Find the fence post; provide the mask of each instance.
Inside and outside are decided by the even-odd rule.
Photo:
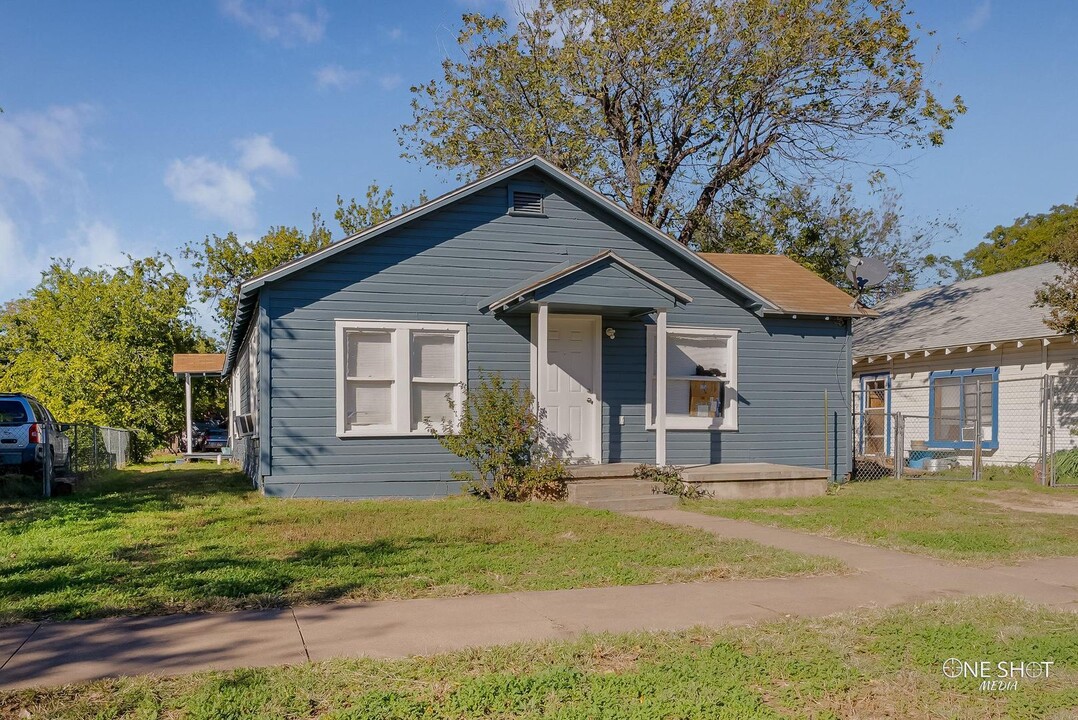
[[[93,477],[97,478],[98,462],[99,430],[97,426],[92,426],[93,430],[93,448],[92,452],[93,470]]]
[[[894,428],[894,436],[893,461],[895,478],[900,480],[903,476],[904,462],[904,418],[901,412],[893,412]]]
[[[79,424],[75,423],[73,426],[74,433],[73,444],[73,449],[69,449],[69,463],[71,467],[71,474],[77,477],[78,467],[79,436],[78,435]]]
[[[1057,482],[1056,472],[1055,423],[1054,400],[1055,381],[1050,377],[1046,376],[1046,414],[1047,418],[1046,427],[1047,462],[1046,475],[1046,481],[1049,486],[1055,486]]]
[[[981,396],[982,382],[978,377],[975,382],[975,390],[977,399],[976,406],[976,413],[974,427],[973,462],[973,480],[977,481],[981,480],[982,465],[982,444],[983,432],[982,409],[982,394]]]
[[[823,389],[823,413],[824,425],[823,429],[824,449],[824,466],[828,473],[829,480],[834,480],[831,470],[829,459],[829,430],[828,393],[827,387]]]
[[[1047,373],[1041,377],[1041,411],[1039,460],[1040,464],[1040,484],[1047,486],[1051,484],[1049,476],[1048,433],[1050,419],[1049,402],[1049,392],[1048,388],[1050,381],[1049,375]]]
[[[42,468],[42,493],[43,497],[47,498],[51,497],[52,472],[52,457],[49,451],[51,446],[51,434],[48,422],[45,422],[40,425],[40,442],[43,447]]]

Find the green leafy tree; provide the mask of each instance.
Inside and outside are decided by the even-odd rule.
[[[1049,308],[1049,315],[1046,324],[1061,334],[1078,334],[1078,223],[1070,223],[1055,240],[1047,259],[1060,263],[1061,273],[1035,292],[1035,305]]]
[[[233,231],[223,237],[216,235],[207,236],[202,242],[188,244],[183,251],[184,256],[192,261],[197,297],[202,302],[210,301],[214,302],[214,317],[226,334],[235,316],[238,292],[241,283],[297,258],[320,249],[330,244],[332,237],[317,212],[312,215],[312,229],[308,234],[295,227],[275,226],[259,239],[251,241],[241,241]]]
[[[367,228],[380,223],[397,214],[407,211],[412,206],[401,203],[394,207],[394,192],[389,186],[383,190],[377,183],[371,183],[366,191],[365,202],[361,204],[353,197],[346,203],[342,196],[338,195],[336,200],[337,208],[334,215],[346,237],[353,235]],[[425,194],[421,194],[417,204],[425,203],[427,199]]]
[[[785,254],[833,284],[852,292],[854,288],[845,275],[845,269],[851,257],[877,256],[892,268],[892,273],[882,285],[865,293],[861,299],[868,305],[907,291],[934,279],[941,279],[955,273],[950,257],[929,254],[928,248],[955,232],[955,226],[949,221],[935,220],[915,227],[904,222],[899,195],[893,189],[876,185],[875,194],[880,200],[875,207],[862,207],[856,203],[851,186],[844,184],[822,194],[810,186],[795,186],[786,191],[757,198],[740,197],[697,235],[700,249],[706,252]]]
[[[514,29],[502,17],[466,14],[457,40],[464,58],[444,60],[441,78],[413,88],[413,120],[397,131],[406,156],[467,176],[490,171],[511,160],[536,153],[584,179],[641,217],[689,242],[723,193],[754,175],[780,178],[795,173],[817,173],[835,164],[864,158],[866,143],[937,146],[965,108],[960,97],[942,104],[926,86],[915,29],[910,26],[905,0],[540,0]]]
[[[1032,215],[1024,215],[1008,226],[997,226],[985,236],[986,240],[968,251],[963,258],[962,275],[968,277],[985,276],[1048,262],[1054,253],[1061,250],[1060,245],[1066,244],[1078,229],[1078,201],[1073,205],[1062,204],[1052,207],[1048,212]]]
[[[39,398],[63,422],[86,422],[144,431],[156,445],[183,424],[183,386],[171,373],[173,353],[210,351],[213,345],[192,320],[188,304],[188,280],[174,269],[168,256],[159,255],[142,259],[131,258],[124,267],[97,269],[74,269],[71,260],[54,262],[42,275],[42,281],[25,296],[7,303],[0,315],[0,390],[27,392]],[[201,406],[214,402],[215,387],[202,388]]]

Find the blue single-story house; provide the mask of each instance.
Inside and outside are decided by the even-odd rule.
[[[446,396],[487,370],[527,381],[545,414],[549,431],[567,438],[573,462],[695,465],[737,462],[773,462],[828,469],[835,478],[848,473],[850,457],[851,318],[870,314],[844,293],[784,256],[707,255],[694,252],[542,159],[534,156],[242,284],[223,371],[230,381],[233,445],[237,459],[265,494],[288,497],[430,497],[459,491],[449,473],[467,467],[430,436],[421,419],[449,413]]]

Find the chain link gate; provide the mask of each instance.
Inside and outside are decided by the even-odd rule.
[[[868,480],[890,477],[978,480],[1007,473],[1027,477],[1041,484],[1049,484],[1053,467],[1060,467],[1078,485],[1078,435],[1069,435],[1067,449],[1054,454],[1049,431],[1052,427],[1051,376],[997,379],[996,373],[957,371],[939,374],[926,382],[899,375],[881,374],[860,378],[861,388],[853,392],[851,409],[854,452],[852,480]],[[1078,431],[1078,376],[1073,382],[1073,425]],[[1058,462],[1048,463],[1049,456]]]
[[[1078,375],[1059,375],[1050,377],[1046,383],[1046,434],[1047,484],[1056,487],[1073,488],[1078,487]]]

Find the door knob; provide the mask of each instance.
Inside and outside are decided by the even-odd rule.
[[[587,400],[586,400],[588,404],[594,404],[594,400],[592,397],[588,397]]]

